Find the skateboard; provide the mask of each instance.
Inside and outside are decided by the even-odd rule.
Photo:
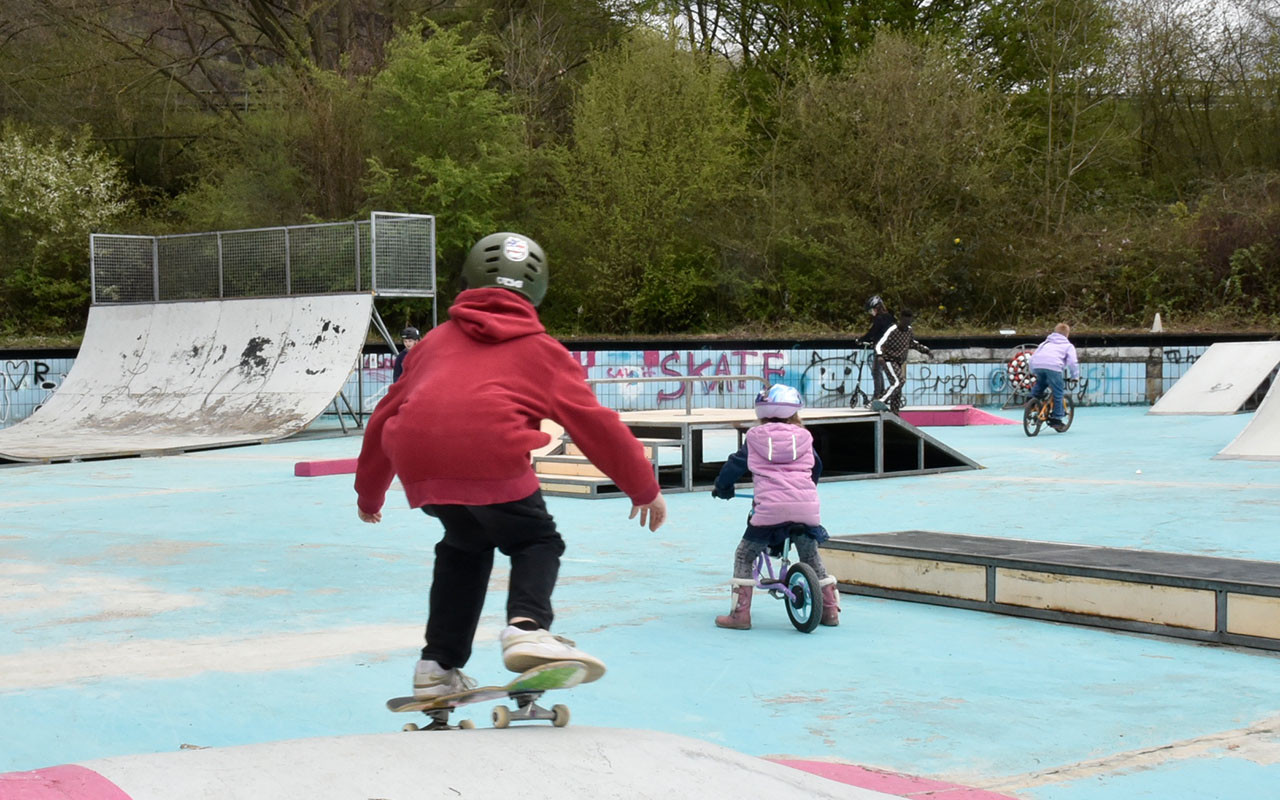
[[[421,711],[433,720],[423,728],[412,722],[402,728],[407,731],[426,730],[450,730],[475,728],[471,720],[463,720],[457,726],[448,723],[449,714],[456,708],[474,703],[503,699],[513,699],[517,705],[515,712],[504,705],[495,706],[491,715],[494,728],[506,728],[513,721],[549,720],[556,727],[564,727],[569,723],[570,714],[567,706],[560,703],[547,710],[535,702],[548,690],[571,688],[581,683],[587,672],[586,665],[577,661],[558,661],[539,665],[517,676],[506,685],[477,687],[463,692],[431,698],[399,697],[386,701],[387,708],[393,712]]]

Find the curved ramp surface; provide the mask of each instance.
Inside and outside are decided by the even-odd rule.
[[[324,411],[343,386],[361,351],[371,315],[371,294],[345,294],[91,307],[81,351],[62,385],[44,406],[18,425],[0,431],[0,459],[41,462],[180,451],[270,441],[301,431]]]
[[[1280,342],[1274,341],[1216,343],[1210,346],[1153,406],[1148,414],[1235,414],[1245,409],[1246,404],[1272,376],[1280,363]]]
[[[1280,461],[1280,392],[1273,384],[1248,425],[1235,438],[1213,458],[1228,460],[1232,459],[1262,461]]]
[[[0,796],[7,786],[22,788],[24,800],[256,800],[267,798],[307,798],[311,800],[348,800],[352,798],[519,798],[523,800],[682,798],[737,800],[750,797],[805,800],[889,800],[894,796],[834,781],[708,743],[670,734],[630,729],[525,727],[502,730],[400,733],[300,740],[94,760],[75,766],[0,775]]]

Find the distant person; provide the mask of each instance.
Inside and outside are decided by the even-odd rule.
[[[911,327],[914,320],[914,313],[909,310],[903,310],[898,321],[887,328],[880,340],[875,343],[875,351],[878,358],[884,359],[890,379],[882,394],[878,395],[871,403],[871,409],[879,411],[889,410],[896,414],[900,412],[903,403],[902,398],[906,375],[906,366],[909,350],[915,350],[927,356],[932,352],[915,339]]]
[[[363,522],[378,523],[391,479],[398,476],[410,504],[439,519],[445,532],[436,547],[424,646],[414,671],[413,696],[427,698],[464,691],[475,683],[460,670],[469,661],[496,550],[510,558],[505,628],[499,634],[505,668],[519,673],[549,661],[578,660],[587,666],[586,682],[598,679],[606,671],[602,661],[549,631],[553,621],[552,598],[565,545],[544,502],[529,452],[550,442],[539,426],[544,418],[559,423],[588,458],[633,500],[630,517],[656,531],[666,519],[666,505],[643,447],[614,411],[600,404],[581,367],[564,346],[546,333],[536,311],[549,285],[545,255],[537,243],[516,233],[497,233],[481,239],[468,254],[461,272],[467,288],[456,297],[447,322],[432,329],[403,380],[393,384],[368,420],[356,473],[358,516]]]
[[[410,350],[420,341],[421,337],[419,330],[414,327],[410,326],[403,329],[401,336],[402,349],[396,356],[393,367],[393,383],[399,379],[403,372],[403,367],[404,361]]]
[[[871,316],[871,326],[864,335],[855,339],[855,344],[872,349],[884,334],[896,321],[879,295],[874,295],[866,301],[864,308]],[[887,362],[878,354],[874,354],[872,367],[873,387],[872,398],[880,397],[885,391],[886,378],[890,377]]]
[[[1072,380],[1079,380],[1080,372],[1076,349],[1069,340],[1070,326],[1064,322],[1056,325],[1053,332],[1039,345],[1029,359],[1028,366],[1035,376],[1035,382],[1031,390],[1031,397],[1036,400],[1043,398],[1046,388],[1053,393],[1053,409],[1047,424],[1056,431],[1061,432],[1065,429],[1064,423],[1065,411],[1063,400],[1065,389],[1063,374],[1064,370],[1068,372]]]
[[[750,429],[741,448],[729,457],[715,480],[712,496],[727,500],[735,497],[735,483],[749,470],[753,476],[754,496],[745,532],[735,552],[731,591],[733,596],[730,614],[715,617],[717,627],[743,630],[751,628],[750,612],[755,584],[753,569],[756,558],[767,548],[781,547],[797,525],[805,530],[793,539],[800,561],[810,565],[818,576],[823,598],[822,625],[837,626],[840,618],[836,579],[828,575],[817,547],[830,536],[820,523],[820,508],[816,485],[823,468],[813,443],[813,436],[804,426],[799,413],[804,403],[797,389],[777,383],[756,396],[755,411],[760,424]]]

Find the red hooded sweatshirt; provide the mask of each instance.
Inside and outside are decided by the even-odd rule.
[[[381,511],[391,479],[398,474],[411,508],[431,504],[485,505],[517,500],[530,495],[540,487],[530,461],[530,451],[549,443],[550,437],[539,429],[544,418],[560,424],[592,463],[601,469],[639,506],[653,501],[660,492],[651,465],[639,443],[614,411],[600,405],[580,366],[559,342],[547,335],[530,301],[504,288],[479,288],[463,291],[449,310],[450,320],[430,331],[407,357],[402,378],[392,385],[367,422],[355,480],[359,508],[368,514]]]

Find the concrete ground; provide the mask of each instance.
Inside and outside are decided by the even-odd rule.
[[[711,619],[730,605],[726,581],[748,504],[697,493],[669,495],[670,521],[654,534],[627,520],[627,500],[548,499],[568,544],[557,594],[557,629],[609,663],[608,676],[557,697],[571,706],[575,726],[646,729],[700,739],[751,755],[843,762],[1036,800],[1271,798],[1280,784],[1280,655],[909,603],[844,595],[842,626],[805,635],[793,630],[780,603],[758,595],[751,632],[719,631]],[[296,479],[294,461],[353,456],[360,443],[354,438],[297,441],[168,457],[0,469],[0,772],[177,749],[395,731],[405,719],[383,710],[385,698],[406,693],[421,634],[437,523],[393,498],[380,526],[357,521],[350,475]],[[1249,417],[1151,417],[1136,408],[1083,408],[1071,432],[1028,439],[1014,426],[930,429],[940,440],[985,464],[985,471],[823,484],[824,523],[835,534],[917,529],[1280,560],[1280,464],[1210,460],[1247,422]],[[505,567],[498,566],[469,674],[486,683],[504,680],[496,640],[505,592]],[[488,704],[463,713],[487,725]]]

